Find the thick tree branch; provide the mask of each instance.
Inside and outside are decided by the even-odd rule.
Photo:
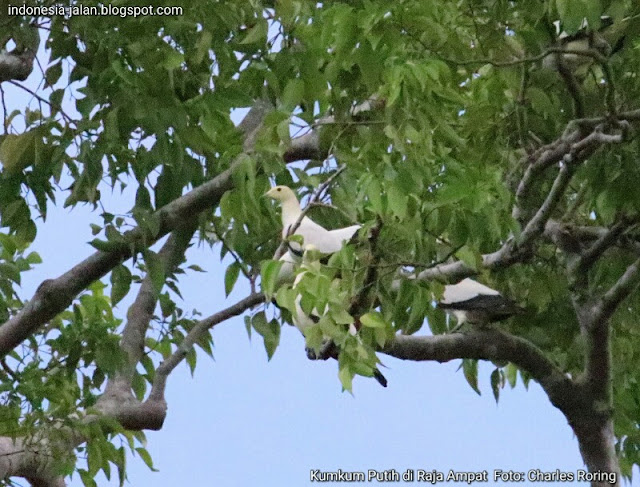
[[[583,226],[560,222],[552,219],[547,222],[544,232],[544,237],[552,241],[563,251],[576,254],[581,253],[583,248],[591,246],[599,239],[607,238],[611,229],[600,226]],[[631,234],[627,231],[618,236],[616,241],[612,242],[611,246],[615,246],[636,255],[640,255],[640,235],[635,234]]]
[[[148,247],[187,220],[218,203],[224,193],[233,187],[232,174],[240,161],[236,160],[229,169],[160,209],[154,215],[161,225],[157,234],[151,234],[149,230],[142,227],[138,227],[125,234],[124,242],[111,252],[98,251],[57,278],[43,281],[32,298],[19,313],[0,326],[0,356],[4,356],[45,323],[69,306],[74,298],[90,284],[105,275],[117,265],[130,257],[136,252]],[[258,104],[247,114],[248,122],[242,127],[250,140],[254,138],[259,126],[255,121],[262,120],[268,109],[264,104]]]
[[[518,240],[511,239],[504,243],[502,247],[493,253],[482,255],[483,268],[492,269],[509,266],[526,258],[529,248],[540,234],[544,231],[545,225],[566,189],[571,177],[572,172],[568,166],[564,165],[560,170],[547,197],[536,213],[526,226]],[[476,274],[477,270],[472,269],[462,262],[442,264],[426,269],[415,276],[405,276],[410,279],[427,280],[456,281]]]
[[[542,234],[546,224],[561,198],[564,194],[572,177],[572,171],[568,165],[563,165],[560,169],[558,174],[545,200],[531,220],[528,222],[518,240],[518,246],[524,246],[529,245],[532,241]]]
[[[323,159],[327,155],[320,149],[320,138],[317,131],[313,130],[308,133],[296,138],[291,141],[291,145],[285,152],[283,158],[286,163],[293,162],[298,160],[313,159]]]
[[[31,485],[33,487],[65,487],[66,483],[63,477],[59,476],[54,478],[41,479],[33,478],[27,478],[27,480]]]
[[[552,403],[569,417],[576,414],[581,407],[579,390],[576,384],[545,356],[543,352],[527,340],[496,329],[474,329],[469,332],[432,336],[416,336],[396,335],[395,339],[384,348],[381,352],[403,360],[445,362],[457,359],[475,359],[497,361],[508,361],[528,372],[543,388],[548,395]]]
[[[146,331],[153,317],[153,313],[158,302],[158,294],[155,290],[150,274],[148,272],[141,285],[135,301],[130,307],[127,313],[127,322],[123,330],[120,348],[126,353],[128,360],[128,366],[123,375],[129,383],[136,365],[143,356]],[[163,265],[165,276],[171,274],[184,259],[184,255],[197,228],[197,219],[193,219],[180,228],[174,230],[158,254]]]
[[[601,322],[609,319],[620,304],[625,299],[634,291],[640,282],[640,259],[638,259],[629,265],[624,273],[616,283],[600,300],[596,307],[594,315],[594,322]]]
[[[498,361],[508,361],[528,372],[543,388],[553,405],[563,413],[576,434],[584,460],[591,472],[615,472],[619,480],[619,470],[614,447],[613,425],[610,416],[611,412],[607,405],[593,401],[593,397],[581,382],[576,382],[568,377],[546,357],[542,351],[526,340],[495,329],[485,330],[474,329],[468,333],[431,336],[414,336],[396,335],[394,341],[388,344],[382,352],[404,360],[445,362],[457,359],[472,359]],[[591,485],[604,486],[605,482]]]
[[[241,164],[246,154],[241,154],[229,168],[214,178],[161,208],[153,216],[159,223],[158,233],[152,234],[148,228],[138,227],[124,234],[124,241],[113,250],[108,252],[98,251],[57,278],[43,281],[33,297],[22,309],[19,313],[0,326],[0,357],[4,356],[49,320],[68,307],[76,296],[90,284],[104,276],[116,266],[141,250],[145,249],[192,217],[216,205],[224,193],[233,187],[233,172]],[[271,108],[267,102],[259,101],[253,106],[239,127],[245,134],[244,152],[252,152],[264,116]],[[304,144],[294,139],[291,149],[285,153],[284,159],[289,162],[308,156],[305,151],[313,146],[319,151],[319,137],[306,137]],[[365,101],[366,107],[377,108],[382,105]],[[351,113],[358,112],[359,104]],[[304,151],[299,148],[306,147]]]
[[[165,419],[167,406],[164,400],[141,403],[135,399],[131,390],[131,384],[136,367],[143,354],[146,333],[159,298],[151,278],[148,273],[142,283],[136,299],[129,309],[127,315],[127,322],[122,333],[121,348],[128,358],[125,368],[107,382],[105,392],[98,401],[97,408],[100,412],[114,418],[125,428],[134,430],[149,429],[160,429]],[[197,219],[194,218],[173,232],[159,252],[159,256],[164,268],[165,276],[173,272],[184,259],[184,255],[197,228]]]
[[[601,256],[611,247],[616,244],[622,234],[629,229],[629,222],[622,218],[617,222],[607,231],[602,235],[589,247],[582,252],[578,262],[577,272],[583,273],[590,269]]]
[[[32,439],[4,437],[0,437],[0,478],[5,479],[11,476],[25,477],[33,485],[47,487],[64,487],[65,483],[55,468],[61,456],[58,451],[56,460],[56,450],[48,442],[39,442]]]

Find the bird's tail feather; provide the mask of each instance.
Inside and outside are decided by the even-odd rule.
[[[381,372],[376,368],[373,373],[374,378],[384,387],[387,387],[387,380]]]

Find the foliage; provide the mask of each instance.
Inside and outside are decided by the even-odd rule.
[[[577,77],[585,117],[602,117],[635,109],[640,95],[637,6],[632,0],[590,0],[425,2],[420,0],[327,2],[230,0],[222,2],[179,2],[183,15],[130,17],[96,16],[13,18],[1,21],[15,43],[34,23],[45,28],[47,56],[41,83],[28,106],[4,115],[4,130],[0,136],[0,217],[0,321],[4,322],[23,308],[14,288],[39,257],[28,250],[50,205],[92,204],[104,221],[94,227],[93,247],[106,253],[129,243],[126,230],[139,225],[154,242],[165,224],[157,210],[230,169],[231,186],[197,221],[223,258],[231,257],[224,279],[227,296],[241,279],[259,282],[280,307],[276,317],[287,318],[300,294],[302,310],[327,309],[320,322],[306,333],[307,346],[317,349],[328,336],[340,347],[340,381],[350,390],[354,375],[372,376],[377,354],[399,334],[446,334],[451,324],[434,304],[442,293],[442,282],[398,278],[399,270],[410,276],[445,260],[461,261],[484,281],[527,307],[526,314],[505,324],[503,329],[536,345],[564,373],[576,378],[584,371],[586,346],[572,302],[573,282],[557,243],[540,235],[522,263],[486,270],[482,258],[523,233],[527,222],[551,189],[556,173],[542,172],[522,202],[515,197],[528,161],[539,147],[556,141],[576,115],[580,100],[558,72],[541,67],[546,48],[555,42],[555,20],[568,35],[585,27],[600,29],[602,14],[614,18],[607,42],[623,46],[604,64],[591,62],[584,77]],[[167,270],[160,254],[136,249],[134,263],[123,262],[110,271],[110,296],[98,281],[8,358],[2,390],[2,435],[33,435],[41,427],[68,420],[87,435],[87,466],[79,467],[71,459],[60,471],[78,468],[87,486],[100,468],[108,475],[111,462],[124,472],[124,454],[113,439],[118,433],[151,466],[141,436],[114,424],[94,429],[80,419],[96,405],[106,381],[124,367],[127,354],[118,346],[123,326],[111,309],[149,274],[160,306],[131,379],[136,398],[143,401],[155,380],[158,364],[174,355],[198,321],[176,305],[178,266]],[[627,244],[611,249],[588,270],[588,293],[602,293],[611,288],[634,260],[640,199],[637,164],[638,140],[630,129],[623,144],[606,146],[575,168],[571,183],[556,205],[554,216],[577,228],[610,228],[625,216]],[[309,266],[299,286],[276,286],[278,265],[272,261],[281,226],[277,209],[260,197],[274,183],[294,186],[305,199],[335,168],[335,162],[348,168],[327,190],[331,207],[313,208],[308,215],[332,229],[359,221],[365,227],[357,242],[332,255],[326,265]],[[640,293],[634,292],[612,317],[614,425],[622,473],[628,476],[640,460],[640,385],[636,364],[640,346],[635,320],[640,310]],[[265,98],[275,107],[266,117],[250,151],[231,115]],[[247,327],[263,336],[269,358],[276,352],[281,329],[270,306],[247,317]],[[318,132],[320,147],[331,159],[285,163],[296,138],[312,126]],[[136,188],[130,213],[119,217],[101,208],[101,188]],[[505,384],[515,387],[518,372],[526,385],[531,376],[511,363],[498,363],[490,378],[496,401]],[[466,357],[461,368],[471,387],[477,391],[477,361]],[[373,96],[384,108],[354,111]],[[362,327],[356,338],[348,333],[348,325],[358,320]],[[368,231],[379,222],[382,228],[373,245]],[[361,296],[368,306],[355,312],[353,296]],[[194,349],[184,351],[192,371],[196,364]],[[210,334],[197,342],[210,355]],[[368,282],[371,267],[376,269],[375,283]]]

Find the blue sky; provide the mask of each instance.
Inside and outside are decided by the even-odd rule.
[[[269,363],[259,336],[249,340],[241,317],[222,324],[214,329],[214,360],[201,353],[194,378],[183,363],[169,379],[167,394],[169,412],[162,432],[148,432],[148,448],[159,472],[151,472],[139,458],[128,457],[128,485],[180,486],[255,486],[310,485],[310,471],[358,471],[395,469],[401,473],[407,469],[473,471],[488,470],[489,482],[482,485],[517,485],[493,480],[493,469],[512,470],[526,473],[531,469],[574,472],[583,467],[576,440],[563,415],[551,405],[538,385],[532,382],[527,392],[520,382],[515,390],[504,390],[499,404],[495,403],[489,385],[490,366],[480,367],[482,397],[477,396],[466,383],[456,361],[448,364],[403,362],[382,355],[389,387],[384,389],[371,379],[355,378],[353,395],[342,393],[335,362],[312,362],[306,359],[303,337],[292,326],[283,327],[280,347]],[[89,223],[101,223],[100,215],[83,206],[73,209],[51,208],[46,223],[40,222],[35,247],[45,262],[24,276],[20,296],[28,299],[43,279],[56,277],[93,252]],[[185,309],[199,309],[205,317],[244,297],[249,290],[240,284],[229,299],[225,300],[223,288],[224,267],[218,260],[219,251],[203,247],[193,247],[188,254],[189,263],[201,266],[207,273],[189,273],[180,279]],[[134,201],[102,189],[106,209],[124,213]],[[10,85],[5,88],[11,109],[24,107],[31,97]],[[124,318],[130,296],[115,309],[118,316]],[[98,485],[118,485],[117,479],[99,478]],[[77,475],[71,485],[82,485]]]
[[[471,390],[454,362],[447,364],[406,362],[382,356],[390,386],[384,390],[373,379],[355,378],[353,395],[341,392],[336,362],[312,362],[306,359],[303,338],[294,327],[283,327],[281,345],[269,363],[259,336],[249,340],[241,317],[222,324],[214,329],[214,360],[201,353],[193,379],[185,363],[169,379],[167,394],[169,409],[164,429],[147,433],[149,450],[159,472],[151,472],[139,458],[129,458],[129,485],[250,486],[310,485],[310,469],[354,471],[424,469],[472,471],[502,469],[526,472],[530,469],[575,471],[583,466],[573,434],[560,412],[553,408],[537,384],[504,391],[497,406],[489,387],[490,366],[480,368],[482,397]],[[100,221],[86,206],[70,210],[53,207],[39,231],[35,246],[45,262],[25,276],[21,294],[28,298],[43,279],[55,277],[92,252],[89,223]],[[224,268],[218,261],[218,251],[203,247],[190,249],[187,262],[201,266],[207,273],[190,272],[180,280],[185,309],[197,308],[206,316],[236,301],[249,291],[242,285],[225,301],[222,280]],[[123,212],[130,203],[104,192],[106,209]],[[115,310],[123,318],[130,299],[125,299]],[[118,485],[101,478],[98,485]],[[487,485],[510,485],[490,481]],[[77,476],[73,485],[82,485]]]

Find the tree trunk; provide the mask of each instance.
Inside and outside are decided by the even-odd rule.
[[[590,481],[592,487],[608,487],[621,485],[619,464],[614,445],[615,440],[613,422],[610,414],[605,418],[602,413],[597,416],[589,415],[576,422],[572,423],[572,427],[577,437],[581,454],[589,472],[575,480]]]

